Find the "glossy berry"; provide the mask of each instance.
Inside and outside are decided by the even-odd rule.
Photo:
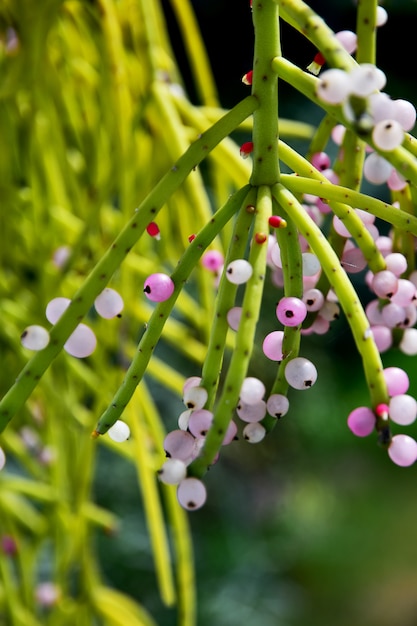
[[[303,295],[303,301],[306,305],[307,311],[312,312],[316,312],[320,310],[324,303],[324,296],[322,292],[316,288],[312,288],[305,291]]]
[[[367,97],[377,90],[381,90],[385,86],[386,80],[385,74],[373,64],[364,63],[357,66],[349,73],[350,79],[350,85],[351,93],[360,97]]]
[[[334,68],[327,70],[321,75],[321,79],[317,88],[317,97],[324,102],[331,104],[339,104],[346,100],[350,90],[350,80],[348,74],[342,70]]]
[[[371,285],[372,289],[376,295],[380,298],[391,298],[396,292],[398,288],[398,281],[397,277],[393,273],[388,270],[383,270],[380,272],[376,273],[373,277]]]
[[[242,78],[242,82],[246,85],[248,86],[252,85],[253,74],[253,70],[249,70]]]
[[[285,326],[293,327],[302,324],[307,315],[307,308],[305,303],[301,299],[294,297],[284,297],[279,302],[276,309],[277,319]]]
[[[47,304],[46,311],[46,318],[51,324],[55,324],[59,319],[68,307],[71,301],[70,299],[62,297],[57,297],[52,300]]]
[[[394,396],[406,393],[409,387],[409,380],[408,376],[405,371],[400,368],[396,367],[388,367],[383,370],[383,374],[385,379],[389,396]]]
[[[268,220],[269,225],[273,228],[284,228],[288,225],[287,224],[286,220],[279,216],[273,215]]]
[[[108,434],[111,439],[116,442],[123,442],[127,440],[130,436],[130,428],[125,422],[121,420],[117,420],[114,425],[109,428]]]
[[[373,432],[375,428],[376,420],[375,416],[373,412],[370,408],[366,407],[358,407],[351,412],[348,417],[347,422],[349,428],[353,434],[359,437],[365,437],[369,435]]]
[[[156,273],[149,276],[145,281],[143,291],[148,299],[154,302],[160,302],[168,300],[173,294],[175,286],[171,278],[167,275],[163,273]]]
[[[375,125],[372,134],[372,138],[376,147],[384,151],[390,151],[401,145],[404,138],[404,131],[400,123],[392,119],[383,120]]]
[[[179,484],[186,476],[187,468],[184,462],[179,459],[169,458],[164,463],[158,472],[158,476],[161,481],[166,484]]]
[[[317,370],[313,363],[304,357],[297,357],[288,362],[285,369],[285,377],[289,385],[294,388],[300,390],[308,389],[317,381]]]
[[[400,394],[391,398],[389,405],[389,416],[392,421],[400,425],[406,426],[411,424],[416,420],[417,414],[417,402],[412,396],[405,394]]]
[[[243,430],[243,436],[246,441],[253,444],[258,443],[263,440],[266,434],[266,430],[263,425],[258,422],[253,422],[247,424]]]
[[[64,348],[67,353],[77,358],[85,358],[91,355],[94,351],[97,344],[97,340],[95,334],[89,327],[82,323],[77,326],[64,345]]]
[[[183,430],[179,429],[180,430],[174,430],[167,434],[164,440],[163,447],[168,458],[174,458],[182,460],[186,463],[192,459],[194,453],[195,443],[193,435]]]
[[[252,275],[253,271],[251,264],[247,261],[243,259],[238,259],[233,261],[227,266],[226,271],[226,277],[228,281],[232,283],[237,285],[245,283],[249,280]]]
[[[43,327],[39,325],[31,325],[26,328],[23,332],[20,337],[22,345],[26,348],[30,350],[38,351],[44,349],[48,345],[50,337],[49,336],[49,332]]]
[[[119,315],[123,309],[124,304],[122,298],[118,292],[114,290],[109,288],[105,288],[99,295],[95,300],[94,305],[97,312],[100,316],[106,319],[110,319],[115,317]]]
[[[373,152],[366,157],[363,170],[364,176],[369,182],[376,185],[385,183],[389,178],[394,167],[385,159],[376,152]]]
[[[192,435],[197,438],[204,438],[207,434],[213,420],[213,413],[205,409],[200,409],[196,410],[193,410],[190,416],[188,423],[188,428]]]
[[[254,404],[258,402],[263,399],[265,392],[265,386],[262,381],[257,378],[253,377],[248,377],[244,379],[241,387],[239,396],[241,401],[247,404]]]
[[[236,409],[236,412],[240,419],[245,422],[259,422],[265,417],[266,413],[266,404],[264,400],[258,400],[256,403],[248,404],[240,400],[240,401]]]
[[[202,387],[198,386],[193,386],[188,388],[184,392],[183,397],[183,401],[187,408],[193,410],[202,409],[206,402],[208,397],[208,393],[206,389]]]
[[[158,226],[155,222],[151,222],[147,225],[146,229],[147,233],[152,237],[158,240],[160,239],[160,230]]]
[[[273,394],[269,396],[266,404],[267,412],[272,416],[278,419],[284,416],[288,412],[289,406],[289,402],[287,397],[281,394]]]
[[[249,141],[241,145],[240,150],[240,156],[245,159],[249,157],[249,155],[253,152],[254,146],[253,147],[253,142]]]
[[[417,460],[417,443],[413,438],[403,434],[397,434],[399,435],[394,435],[388,449],[388,455],[395,464],[402,467],[406,467],[411,465]]]
[[[283,357],[282,346],[284,335],[283,331],[273,331],[265,337],[263,342],[262,347],[264,353],[267,358],[273,361],[282,361]]]
[[[241,307],[235,306],[237,307],[232,307],[227,313],[227,314],[226,318],[229,325],[232,330],[236,331],[238,330],[242,314],[242,307]]]
[[[200,480],[192,476],[181,481],[177,489],[177,498],[180,505],[187,510],[197,510],[203,506],[207,497],[206,489],[204,483]]]

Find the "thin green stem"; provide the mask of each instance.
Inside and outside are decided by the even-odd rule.
[[[257,98],[259,105],[253,116],[253,170],[250,182],[255,186],[260,185],[275,184],[279,179],[279,167],[277,147],[278,129],[278,99],[277,78],[272,70],[271,63],[273,58],[281,54],[278,13],[278,6],[271,0],[265,0],[261,2],[253,2],[253,20],[255,32],[255,40],[252,94]]]
[[[214,314],[207,351],[202,371],[202,379],[201,384],[208,392],[207,408],[212,408],[217,390],[226,344],[226,338],[229,328],[227,317],[228,312],[234,305],[238,286],[229,282],[223,272],[220,281],[216,302],[216,308]],[[249,230],[253,223],[256,197],[256,190],[252,188],[243,202],[235,223],[231,240],[224,264],[226,268],[229,263],[235,259],[241,258],[245,255]]]
[[[282,18],[299,31],[312,42],[323,55],[329,65],[343,69],[348,70],[355,66],[355,62],[348,52],[344,48],[324,20],[306,4],[300,0],[276,0],[280,7],[280,14]]]
[[[309,193],[326,199],[330,201],[342,202],[352,207],[359,208],[366,211],[406,232],[417,236],[417,217],[382,201],[358,192],[326,182],[326,183],[319,180],[313,180],[302,176],[282,175],[283,184],[294,193]]]
[[[309,243],[311,248],[318,258],[322,268],[337,296],[351,329],[358,350],[361,355],[372,404],[374,408],[379,404],[388,402],[388,397],[381,359],[370,329],[369,323],[358,296],[347,275],[341,266],[337,256],[319,228],[309,216],[293,194],[280,183],[273,188],[273,196],[276,200],[292,218],[296,224],[299,231]]]
[[[316,91],[319,79],[305,72],[283,57],[276,57],[272,63],[273,70],[277,72],[278,76],[290,84],[342,124],[352,131],[356,132],[355,123],[345,117],[344,110],[342,105],[330,105],[321,101],[316,95]],[[410,138],[409,134],[406,134],[402,145],[389,152],[383,151],[376,147],[372,139],[372,133],[370,129],[369,131],[361,133],[361,139],[392,164],[406,179],[417,185],[417,161],[414,154],[411,150],[417,152],[417,148],[414,143]]]
[[[301,298],[303,293],[302,260],[302,254],[297,230],[293,221],[287,212],[283,211],[283,207],[279,207],[279,212],[287,221],[287,228],[277,230],[277,238],[281,253],[282,267],[284,282],[284,295],[287,297],[294,297]],[[289,387],[284,374],[288,361],[298,356],[301,339],[301,326],[293,327],[286,326],[284,329],[284,336],[282,350],[283,358],[279,365],[276,377],[270,392],[272,394],[281,394],[286,395]],[[269,431],[275,426],[277,420],[274,417],[267,415],[262,422],[265,428]]]
[[[228,426],[232,418],[233,411],[237,405],[241,387],[246,374],[253,349],[256,329],[259,316],[266,270],[267,243],[258,244],[253,238],[249,259],[253,269],[253,273],[246,286],[242,307],[242,314],[236,337],[236,344],[224,383],[223,390],[214,414],[213,423],[208,432],[203,449],[200,455],[189,467],[189,474],[200,477],[205,473],[213,461],[222,444]],[[261,186],[258,191],[256,206],[257,212],[254,227],[255,234],[268,232],[268,219],[272,213],[272,204],[270,188],[266,186]]]
[[[356,59],[358,63],[370,63],[375,64],[376,56],[376,12],[378,4],[377,0],[361,0],[358,4],[356,28],[357,38],[357,42]]]

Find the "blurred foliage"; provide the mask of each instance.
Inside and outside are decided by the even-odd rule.
[[[97,445],[88,435],[119,384],[152,308],[138,296],[145,276],[163,265],[169,272],[194,233],[240,182],[221,167],[214,157],[174,194],[157,219],[163,236],[159,242],[143,236],[110,284],[124,295],[123,319],[101,320],[91,311],[87,320],[99,339],[96,352],[84,362],[60,353],[23,410],[0,437],[8,462],[0,477],[0,625],[8,626],[193,624],[194,596],[188,527],[190,520],[195,549],[199,626],[249,624],[260,626],[350,625],[371,626],[414,626],[417,620],[417,603],[415,470],[396,469],[371,441],[355,441],[345,427],[344,416],[367,397],[359,360],[343,320],[327,338],[306,340],[303,351],[317,362],[321,378],[308,396],[294,395],[291,411],[265,443],[254,448],[241,442],[227,449],[208,477],[209,503],[189,520],[175,502],[175,490],[160,487],[155,474],[161,462],[163,431],[172,427],[179,411],[183,377],[200,372],[214,298],[206,275],[196,272],[182,297],[127,417],[135,436],[122,447],[103,437]],[[136,207],[199,132],[183,90],[201,107],[218,105],[213,83],[201,84],[174,44],[185,39],[184,31],[172,24],[182,2],[163,3],[168,16],[166,23],[159,1],[0,0],[0,259],[0,352],[2,359],[1,392],[5,394],[29,356],[20,344],[19,335],[28,324],[45,324],[44,306],[54,296],[72,296]],[[220,101],[227,107],[246,95],[239,78],[251,64],[252,34],[230,44],[239,30],[224,22],[224,3],[194,3],[220,87]],[[352,3],[311,2],[336,29],[342,17],[353,20]],[[385,3],[403,30],[412,28],[415,2]],[[283,113],[296,111],[304,121],[315,121],[316,109],[295,101],[284,91]],[[392,75],[401,79],[408,64],[401,58],[403,45],[415,42],[409,35],[400,41]],[[230,15],[251,34],[250,14],[236,1]],[[303,54],[308,64],[311,47],[301,48],[284,37],[289,56]],[[411,83],[391,82],[398,96],[410,97]],[[417,369],[404,356],[414,395],[417,390]],[[39,596],[42,582],[55,584],[49,604]],[[221,63],[226,64],[233,48],[234,65],[220,68],[215,52],[224,45]],[[209,32],[208,11],[215,25],[225,27],[225,44],[216,27]],[[70,252],[63,266],[54,256],[59,249]]]

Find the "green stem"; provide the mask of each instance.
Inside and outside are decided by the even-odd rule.
[[[234,194],[222,208],[215,214],[211,220],[200,232],[187,249],[171,276],[175,287],[172,296],[167,300],[158,304],[155,309],[139,344],[134,358],[126,374],[124,381],[116,393],[112,402],[101,417],[95,430],[96,435],[104,434],[119,418],[132,396],[143,375],[162,332],[165,323],[175,303],[176,299],[182,290],[191,272],[197,263],[204,251],[240,207],[249,189],[248,185]]]
[[[330,105],[321,101],[316,94],[316,90],[320,79],[313,76],[302,70],[283,57],[277,57],[273,59],[272,66],[277,75],[303,94],[342,124],[349,129],[356,132],[355,123],[345,118],[343,105]],[[361,133],[361,139],[387,160],[407,179],[417,185],[417,162],[413,150],[417,155],[417,144],[410,139],[410,135],[406,133],[404,140],[402,145],[389,152],[383,151],[376,147],[372,139],[372,132],[368,131]]]
[[[353,68],[356,64],[352,57],[344,48],[335,36],[333,31],[328,27],[325,21],[306,4],[300,0],[276,0],[280,7],[280,13],[282,18],[299,31],[312,42],[323,55],[329,65],[342,69],[349,70]]]
[[[273,187],[273,196],[276,200],[292,218],[296,224],[299,231],[306,239],[319,260],[323,270],[328,277],[329,281],[337,296],[351,329],[358,350],[362,358],[366,378],[371,397],[372,405],[374,409],[379,403],[388,403],[388,398],[385,380],[383,374],[383,368],[379,352],[373,339],[368,320],[355,290],[346,273],[341,266],[338,258],[319,228],[308,215],[292,193],[281,184]]]
[[[357,37],[357,42],[356,59],[358,63],[370,63],[375,64],[376,54],[376,12],[378,4],[377,0],[361,0],[358,4],[356,29]]]
[[[272,185],[279,181],[279,167],[277,146],[278,130],[278,101],[277,78],[272,70],[271,63],[273,58],[281,54],[280,43],[278,6],[271,0],[265,0],[261,2],[253,2],[253,20],[255,32],[255,39],[252,94],[257,98],[259,105],[253,116],[253,170],[250,182],[255,186],[260,185]]]
[[[201,384],[208,392],[207,408],[212,408],[217,390],[229,326],[227,320],[227,312],[234,306],[237,289],[237,285],[230,284],[223,271],[216,300],[216,307],[211,328],[210,337],[202,372],[202,379]],[[247,245],[248,233],[253,221],[254,204],[256,199],[256,189],[251,189],[240,210],[236,220],[227,255],[224,262],[225,268],[232,261],[244,256]]]
[[[302,260],[302,254],[298,236],[298,232],[293,221],[288,214],[279,207],[280,213],[287,221],[287,228],[277,230],[277,238],[281,252],[282,268],[284,280],[284,295],[287,297],[294,297],[301,298],[303,293]],[[282,351],[283,353],[283,358],[279,365],[276,377],[270,392],[272,394],[281,394],[286,395],[289,387],[284,374],[288,361],[298,356],[301,339],[301,326],[293,327],[286,326],[284,329],[284,335]],[[277,421],[274,417],[267,415],[262,422],[267,431],[271,431]]]
[[[15,414],[23,405],[53,360],[59,353],[69,336],[88,311],[97,296],[104,288],[125,257],[144,231],[148,223],[153,220],[162,206],[188,175],[222,139],[231,133],[239,124],[244,119],[257,108],[257,99],[249,96],[235,107],[197,140],[165,175],[142,203],[138,210],[124,228],[111,246],[92,271],[74,297],[71,304],[51,331],[49,345],[43,350],[37,353],[26,365],[0,403],[0,433],[4,429]]]
[[[189,467],[189,474],[194,476],[201,477],[212,463],[222,444],[228,426],[232,418],[232,414],[237,404],[241,387],[247,371],[254,344],[255,333],[259,316],[266,270],[267,243],[259,244],[253,238],[249,259],[253,269],[253,273],[246,286],[242,307],[242,315],[236,337],[236,344],[225,380],[222,393],[214,415],[213,423],[207,435],[203,449],[200,455]],[[257,211],[254,227],[254,233],[263,233],[268,232],[268,219],[272,212],[272,204],[270,188],[266,186],[261,186],[258,191],[256,207]]]
[[[359,208],[370,213],[392,225],[397,227],[405,232],[417,236],[417,217],[375,198],[366,195],[347,188],[300,176],[286,175],[282,175],[282,181],[284,185],[294,193],[308,193],[319,197],[323,197],[331,201],[342,202],[352,207]]]

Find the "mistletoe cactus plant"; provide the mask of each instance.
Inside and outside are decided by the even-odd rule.
[[[240,9],[252,13],[254,32],[254,62],[242,79],[249,94],[228,112],[220,107],[204,47],[189,2],[170,0],[191,63],[199,104],[192,104],[184,89],[159,2],[98,0],[94,2],[51,0],[35,5],[28,0],[17,0],[1,7],[1,106],[2,264],[1,291],[3,372],[0,411],[2,477],[0,503],[3,543],[0,609],[10,624],[91,624],[98,615],[108,624],[154,624],[152,617],[129,597],[104,586],[88,539],[97,527],[114,530],[115,516],[93,503],[92,489],[97,448],[104,444],[137,467],[162,601],[169,605],[179,602],[179,624],[195,624],[195,601],[186,510],[199,509],[206,501],[205,473],[216,463],[225,445],[244,446],[262,441],[290,411],[293,393],[308,392],[321,373],[303,354],[303,337],[325,334],[339,315],[345,316],[363,364],[370,402],[339,416],[358,437],[373,435],[395,464],[406,467],[417,460],[417,441],[396,429],[417,419],[417,402],[408,392],[409,378],[400,367],[384,367],[382,354],[393,347],[411,356],[417,355],[417,273],[415,269],[417,142],[411,133],[417,114],[410,101],[390,98],[384,70],[375,66],[377,31],[387,20],[387,12],[373,0],[358,2],[356,31],[335,32],[302,0],[256,0]],[[283,80],[323,111],[319,126],[279,117],[279,93]],[[261,338],[264,366],[275,371],[272,386],[250,370],[266,293],[276,292],[276,328]],[[280,25],[283,20],[308,39],[317,53],[303,67],[296,66],[281,52]],[[160,418],[148,381],[156,380],[184,402],[174,422]],[[157,351],[160,340],[194,364],[192,375],[182,373]],[[46,577],[36,564],[50,536],[54,544]],[[68,575],[81,563],[82,599],[74,595]],[[305,155],[291,147],[293,138],[310,142]],[[170,545],[164,516],[174,530]],[[363,192],[363,180],[376,194]],[[364,285],[370,302],[363,303]]]

